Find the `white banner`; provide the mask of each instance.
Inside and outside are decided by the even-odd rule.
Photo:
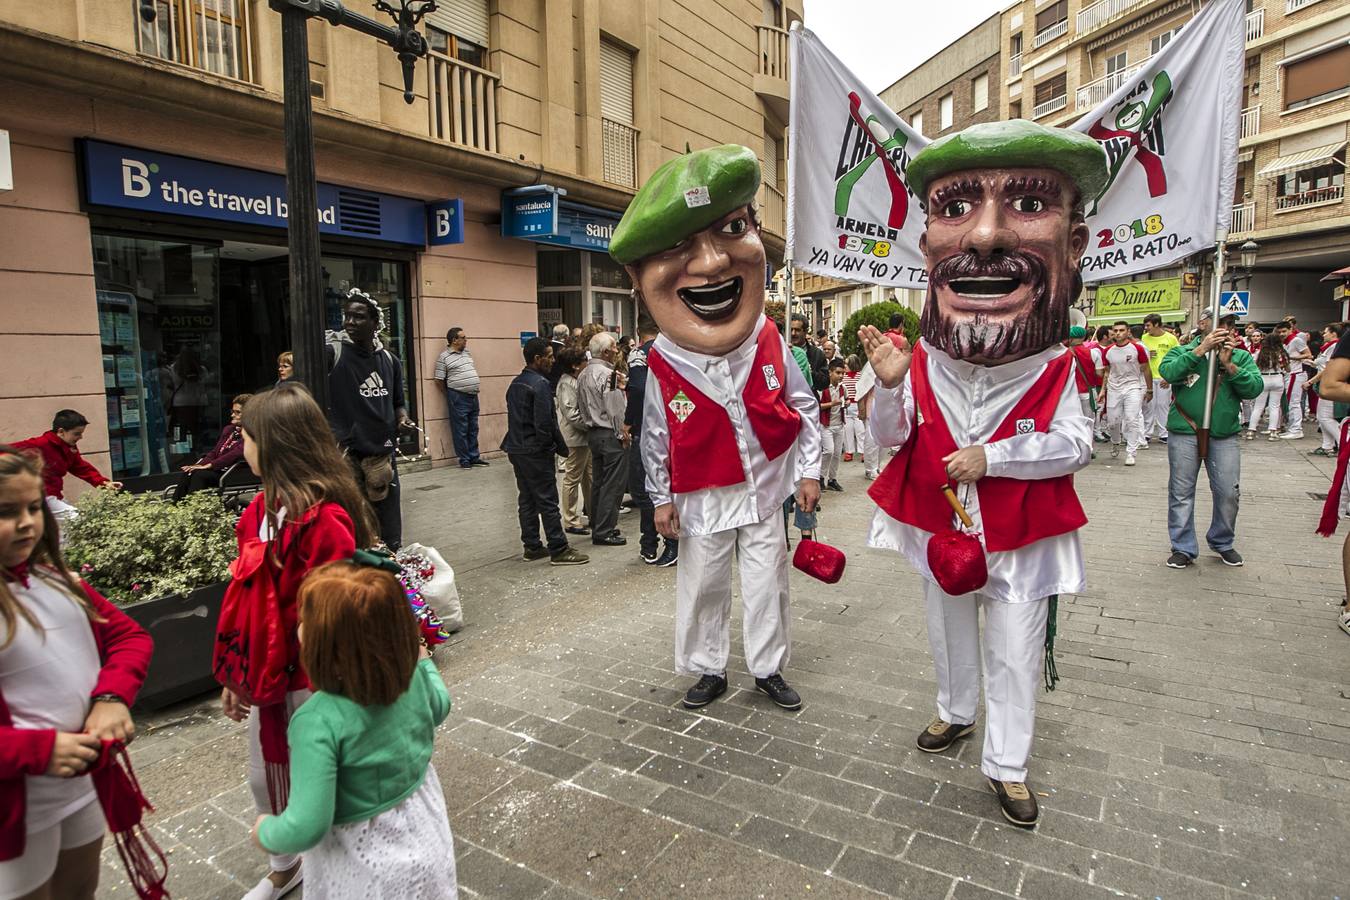
[[[810,31],[796,26],[791,33],[791,98],[789,132],[787,255],[796,269],[851,281],[898,287],[926,288],[926,269],[917,244],[925,226],[923,212],[903,177],[910,158],[929,141],[913,130],[859,81]]]
[[[1155,56],[1128,76],[1104,102],[1071,126],[1099,140],[1107,154],[1111,178],[1102,195],[1085,203],[1091,238],[1081,266],[1084,281],[1090,283],[1160,268],[1191,254],[1212,249],[1216,236],[1227,232],[1236,172],[1245,35],[1245,0],[1212,0]],[[792,29],[787,234],[787,257],[797,269],[851,281],[898,287],[926,288],[926,273],[917,242],[925,227],[923,210],[903,179],[909,160],[930,141],[914,131],[864,86],[808,29]]]
[[[1111,179],[1101,196],[1087,203],[1087,220],[1092,236],[1082,262],[1083,281],[1090,283],[1156,269],[1196,252],[1211,250],[1218,235],[1227,233],[1236,173],[1244,61],[1246,0],[1212,0],[1158,53],[1127,78],[1101,105],[1070,126],[1097,139],[1107,153]]]

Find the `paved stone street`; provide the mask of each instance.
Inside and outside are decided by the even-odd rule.
[[[1339,544],[1312,534],[1333,466],[1305,455],[1316,439],[1243,444],[1244,492],[1238,539],[1247,567],[1229,570],[1209,553],[1187,572],[1166,569],[1166,448],[1156,445],[1130,470],[1102,454],[1077,482],[1092,521],[1084,533],[1090,590],[1060,602],[1059,690],[1041,696],[1030,780],[1042,803],[1043,820],[1033,833],[1006,825],[978,769],[981,731],[948,756],[928,756],[914,749],[914,736],[932,717],[934,692],[918,580],[899,557],[861,545],[870,511],[859,462],[844,465],[846,494],[826,494],[820,537],[848,551],[845,580],[829,587],[793,572],[793,659],[786,673],[806,702],[800,713],[783,713],[758,694],[734,650],[729,695],[698,714],[677,704],[687,681],[671,673],[674,571],[642,566],[635,547],[594,549],[592,565],[564,569],[520,561],[511,473],[504,459],[486,470],[443,469],[405,477],[406,536],[437,546],[455,566],[469,624],[437,658],[455,701],[435,755],[456,839],[462,896],[488,898],[751,897],[1062,898],[1328,898],[1350,896],[1344,842],[1350,831],[1350,640],[1334,626],[1340,596]],[[159,810],[150,820],[171,852],[171,887],[176,898],[237,898],[262,875],[263,859],[246,838],[254,814],[246,787],[243,731],[203,701],[147,717],[133,752],[143,786]],[[100,898],[129,897],[114,856],[108,857]],[[1208,491],[1202,487],[1198,519],[1208,522]],[[620,524],[635,536],[635,513]]]

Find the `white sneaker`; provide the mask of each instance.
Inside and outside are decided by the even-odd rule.
[[[1127,452],[1124,465],[1127,466],[1132,466],[1136,465],[1136,457],[1134,452]]]
[[[1304,435],[1300,432],[1296,433],[1292,432],[1287,432],[1279,436],[1281,439],[1290,440],[1302,439]]]
[[[298,865],[290,880],[283,885],[278,887],[266,876],[252,889],[244,896],[242,900],[280,900],[300,885],[303,878],[303,866]]]

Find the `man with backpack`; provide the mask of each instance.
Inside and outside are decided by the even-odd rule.
[[[393,551],[401,546],[400,488],[395,460],[395,449],[399,428],[415,428],[407,414],[401,361],[381,344],[377,336],[383,325],[383,313],[370,295],[353,288],[344,301],[342,332],[330,332],[327,352],[330,401],[327,413],[331,427],[377,517],[381,539]]]

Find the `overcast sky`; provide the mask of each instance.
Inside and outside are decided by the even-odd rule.
[[[1011,0],[805,0],[805,23],[869,88],[878,93],[982,21],[1010,4]]]

